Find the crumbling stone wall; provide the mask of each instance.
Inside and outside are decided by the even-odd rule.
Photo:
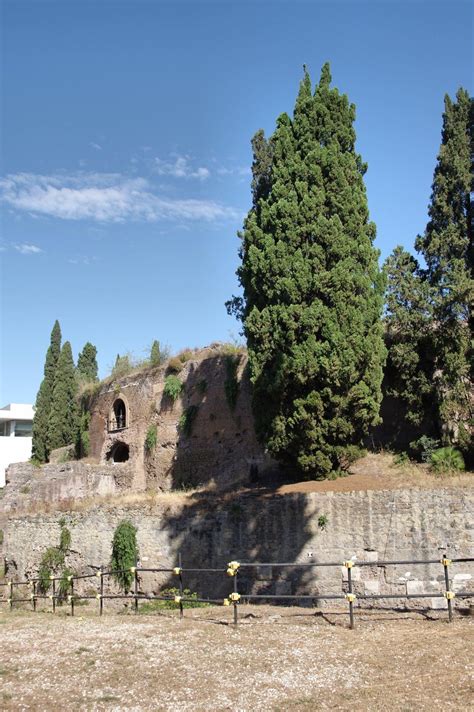
[[[9,575],[21,578],[35,575],[42,552],[59,537],[59,517],[65,516],[72,534],[70,565],[79,572],[93,572],[109,562],[114,529],[122,519],[130,519],[137,528],[142,566],[175,567],[180,551],[186,567],[224,567],[229,560],[268,562],[286,562],[343,561],[352,557],[362,561],[440,559],[446,553],[451,557],[472,557],[474,550],[474,492],[464,487],[446,487],[432,490],[421,489],[335,493],[288,494],[271,496],[247,494],[236,497],[212,495],[157,495],[155,501],[133,506],[113,505],[96,507],[84,512],[12,516],[5,537],[5,557],[9,563]],[[245,592],[306,594],[339,593],[347,588],[347,571],[343,566],[334,568],[285,569],[264,567],[239,573],[239,591]],[[443,566],[436,565],[353,568],[355,593],[438,593],[444,590]],[[222,574],[197,575],[186,574],[184,584],[206,596],[225,596],[231,591],[231,582]],[[474,566],[464,563],[449,567],[453,590],[472,591],[474,600]],[[177,582],[166,574],[160,575],[142,574],[141,591],[157,592],[160,586],[173,586]],[[437,607],[446,605],[445,599],[430,598],[409,603]],[[394,604],[405,605],[401,598]]]
[[[183,383],[183,392],[174,404],[163,393],[167,374],[164,366],[120,379],[103,389],[93,401],[90,429],[91,457],[105,464],[115,444],[121,441],[129,447],[130,465],[134,474],[132,486],[134,490],[155,489],[161,490],[211,484],[226,487],[249,479],[250,471],[262,473],[277,467],[256,440],[251,409],[250,385],[246,369],[246,356],[241,354],[237,373],[239,386],[235,409],[226,399],[227,355],[219,345],[194,353],[177,376]],[[119,397],[126,403],[128,420],[125,428],[114,430],[107,427],[114,403]],[[190,434],[185,434],[179,427],[180,420],[190,406],[195,408],[196,415]],[[156,427],[157,446],[148,453],[145,448],[145,441],[149,427]]]

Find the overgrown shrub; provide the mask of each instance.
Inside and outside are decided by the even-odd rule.
[[[193,355],[192,351],[188,349],[186,349],[178,355],[179,360],[183,363],[183,364],[191,359]]]
[[[401,466],[401,467],[406,465],[409,464],[410,460],[409,455],[405,452],[401,452],[396,454],[393,461],[395,466]]]
[[[168,375],[165,381],[163,393],[166,397],[170,399],[174,402],[177,400],[182,391],[184,386],[183,382],[178,379],[175,375]]]
[[[50,576],[53,575],[58,568],[63,565],[65,558],[65,553],[58,547],[53,546],[48,548],[44,553],[41,559],[38,574],[38,580],[39,578],[38,586],[39,590],[42,594],[46,594],[51,585],[51,581]]]
[[[240,361],[241,355],[239,354],[227,354],[225,358],[226,378],[224,384],[226,399],[230,409],[234,410],[236,406],[239,389],[239,383],[237,377],[238,366]]]
[[[134,578],[134,574],[130,569],[135,566],[138,559],[138,548],[136,538],[137,529],[130,521],[124,520],[118,524],[115,530],[112,543],[112,552],[110,564],[111,568],[114,572],[114,577],[121,588],[124,592],[128,591]]]
[[[187,437],[191,434],[194,421],[197,415],[198,409],[198,405],[190,405],[183,413],[179,419],[178,428],[183,435]]]
[[[434,451],[439,448],[440,444],[439,440],[423,435],[417,440],[410,443],[411,450],[416,458],[420,461],[426,463],[430,462]]]
[[[58,569],[64,565],[66,555],[70,548],[71,540],[71,534],[66,525],[66,520],[62,517],[59,522],[60,528],[60,537],[59,546],[53,546],[48,548],[41,557],[38,573],[38,577],[39,581],[38,585],[40,593],[45,594],[49,589],[51,585],[51,576],[57,573]]]
[[[58,603],[61,605],[67,597],[69,593],[71,585],[69,579],[68,581],[69,576],[73,576],[74,572],[69,568],[65,568],[62,572],[59,580],[59,584],[57,592],[58,598]]]
[[[183,366],[183,362],[177,357],[174,357],[170,359],[168,363],[167,370],[170,373],[178,373],[182,370]]]
[[[150,425],[147,431],[145,441],[145,445],[144,443],[146,453],[151,453],[155,449],[157,442],[157,429],[155,425]]]
[[[431,456],[431,466],[434,471],[438,473],[446,472],[461,471],[465,470],[465,462],[462,453],[458,450],[452,447],[443,447],[433,452]]]

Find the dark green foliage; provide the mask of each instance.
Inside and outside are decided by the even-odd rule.
[[[198,411],[198,405],[190,405],[182,414],[179,420],[178,429],[184,436],[188,437],[191,435],[193,424],[197,415]]]
[[[37,395],[35,407],[35,413],[33,421],[32,444],[32,458],[36,461],[42,463],[48,461],[49,453],[51,448],[48,441],[48,425],[53,395],[54,381],[56,370],[61,348],[61,329],[58,321],[56,321],[51,334],[50,344],[46,356],[44,371],[44,377]]]
[[[129,355],[127,354],[121,357],[118,353],[116,359],[111,375],[115,378],[120,378],[128,374],[132,370],[133,366]]]
[[[110,565],[112,570],[117,572],[114,577],[121,588],[124,592],[128,591],[134,579],[134,573],[130,571],[131,567],[135,567],[138,559],[138,550],[136,538],[136,534],[137,530],[130,521],[121,521],[115,530],[112,543],[112,552]]]
[[[257,435],[273,455],[307,477],[322,477],[341,467],[347,446],[358,443],[371,425],[379,422],[382,370],[385,354],[380,321],[384,283],[378,266],[378,253],[373,246],[375,227],[370,221],[363,177],[366,167],[355,150],[355,107],[335,89],[331,89],[329,66],[325,65],[314,96],[306,71],[297,99],[293,119],[282,113],[271,141],[271,171],[262,166],[259,180],[260,157],[254,156],[254,184],[257,188],[256,201],[245,220],[241,248],[242,264],[237,273],[244,292],[240,313],[247,339]],[[240,314],[235,299],[227,308]],[[259,192],[270,174],[269,187]]]
[[[387,395],[397,398],[399,413],[411,425],[429,427],[429,415],[434,408],[432,336],[433,326],[428,284],[420,277],[420,270],[417,260],[399,245],[387,260],[384,267],[387,278],[386,332],[388,351],[385,379]]]
[[[90,449],[90,436],[89,432],[90,418],[90,412],[84,404],[82,399],[80,406],[80,414],[78,420],[78,425],[75,446],[76,459],[80,459],[89,455]]]
[[[472,307],[474,296],[472,221],[470,194],[472,187],[472,153],[474,134],[472,103],[467,90],[459,89],[454,102],[446,95],[443,119],[442,141],[434,174],[428,223],[424,235],[417,237],[416,248],[422,253],[427,265],[425,276],[430,288],[433,313],[432,346],[435,357],[434,384],[437,405],[443,440],[447,443],[459,442],[459,428],[472,417],[470,397],[472,385],[472,358],[471,335],[468,324],[472,325]]]
[[[56,574],[58,569],[64,565],[66,555],[70,549],[71,539],[71,535],[69,530],[66,526],[65,520],[61,518],[60,523],[60,541],[59,546],[49,547],[44,553],[40,561],[38,573],[38,589],[41,594],[46,594],[51,585],[51,576]]]
[[[73,569],[65,568],[62,572],[59,580],[59,584],[57,592],[58,596],[58,603],[61,605],[65,600],[69,594],[71,589],[71,584],[69,580],[69,577],[74,575]]]
[[[226,399],[230,409],[234,410],[236,406],[239,390],[239,384],[237,374],[240,358],[239,354],[236,355],[228,354],[225,358],[226,378],[224,384]]]
[[[48,424],[48,442],[50,450],[62,447],[71,443],[75,443],[77,435],[78,419],[77,393],[78,387],[70,342],[64,342],[58,361],[54,382],[53,395]]]
[[[439,448],[440,444],[439,440],[423,435],[417,440],[410,443],[411,450],[418,460],[424,463],[429,463],[434,452]]]
[[[433,470],[440,473],[445,472],[463,471],[465,467],[464,459],[460,451],[452,447],[445,447],[437,450],[432,454],[430,462]]]
[[[163,395],[168,398],[174,402],[178,399],[183,389],[184,385],[177,377],[178,376],[170,375],[166,377],[164,386]]]
[[[87,382],[96,382],[98,379],[97,348],[89,342],[87,342],[78,357],[77,368],[77,372],[80,380]]]
[[[154,340],[151,347],[150,354],[150,362],[152,366],[156,366],[160,365],[161,361],[160,345],[158,341]]]
[[[60,538],[59,549],[64,553],[68,551],[70,547],[71,541],[71,532],[65,525],[61,526]]]
[[[389,284],[387,317],[389,352],[386,379],[389,394],[395,396],[405,409],[404,416],[407,422],[419,426],[426,436],[439,437],[445,443],[456,443],[467,453],[473,449],[469,429],[472,424],[472,406],[470,400],[472,385],[472,313],[470,309],[474,296],[472,222],[470,195],[472,175],[471,154],[474,139],[472,103],[466,91],[460,88],[453,103],[446,95],[441,145],[434,176],[428,222],[424,235],[417,237],[416,248],[426,261],[426,269],[421,268],[415,259],[398,247],[386,263]]]
[[[150,454],[156,447],[157,441],[157,430],[156,425],[150,425],[147,432],[144,445],[146,454]]]
[[[38,574],[39,583],[38,584],[39,591],[43,594],[47,593],[51,585],[50,577],[55,571],[58,568],[63,564],[65,559],[64,552],[57,547],[49,547],[44,553],[41,559]]]

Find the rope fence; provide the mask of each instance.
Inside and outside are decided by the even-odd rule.
[[[52,612],[55,613],[58,602],[67,602],[70,606],[71,617],[75,615],[75,603],[81,601],[98,600],[99,615],[103,615],[105,600],[132,599],[135,613],[139,612],[139,601],[171,601],[179,605],[179,617],[184,617],[184,603],[203,603],[233,607],[233,623],[238,624],[238,609],[241,602],[269,600],[289,601],[294,600],[322,601],[331,600],[347,601],[348,606],[349,626],[352,630],[355,625],[354,605],[356,601],[375,600],[441,598],[446,599],[449,623],[453,621],[453,607],[454,599],[474,598],[474,591],[452,591],[449,570],[453,564],[474,562],[474,558],[449,558],[421,560],[368,561],[347,560],[334,562],[288,563],[266,563],[230,561],[224,568],[182,568],[181,553],[178,559],[178,566],[171,568],[144,568],[137,566],[119,570],[107,570],[102,567],[94,573],[67,576],[67,591],[59,592],[57,583],[64,578],[57,576],[50,576],[52,594],[41,593],[39,577],[23,581],[9,581],[0,583],[0,590],[8,595],[0,597],[0,604],[8,604],[10,612],[16,603],[31,603],[33,612],[37,610],[37,600],[51,600]],[[341,566],[345,567],[347,574],[347,592],[338,594],[309,593],[305,594],[250,594],[239,591],[240,573],[246,569],[265,568],[283,568],[303,569]],[[357,567],[387,567],[401,565],[436,565],[443,566],[445,591],[437,593],[358,594],[354,593],[353,569]],[[230,593],[224,599],[220,598],[191,597],[184,595],[184,574],[219,574],[233,579]],[[160,595],[141,593],[139,589],[139,577],[140,573],[167,573],[176,577],[178,594],[173,595]],[[104,583],[107,578],[126,573],[133,574],[133,593],[105,593]],[[97,593],[89,595],[81,595],[75,590],[74,582],[94,578],[97,582]],[[31,594],[20,597],[25,586],[30,588]]]

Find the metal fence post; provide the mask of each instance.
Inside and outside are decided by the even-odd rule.
[[[73,577],[71,577],[70,584],[70,596],[71,612],[71,616],[74,617],[74,581]]]
[[[233,609],[234,625],[237,626],[238,624],[238,606],[237,595],[235,595],[234,598],[233,605]],[[238,573],[236,569],[233,579],[234,580],[234,584],[233,588],[234,594],[237,594],[238,590],[237,579],[238,581]]]
[[[137,568],[135,565],[134,570],[134,609],[136,615],[138,612],[138,577]]]
[[[56,607],[56,580],[53,576],[52,583],[52,604],[53,614],[55,613]]]
[[[104,590],[104,579],[103,568],[101,565],[100,572],[100,601],[99,612],[101,617],[103,614],[103,604],[104,598],[103,600]]]
[[[33,611],[36,612],[36,606],[37,602],[36,597],[36,582],[35,579],[32,583],[33,587],[33,597],[32,599]]]
[[[350,629],[354,629],[354,615],[353,604],[355,597],[352,586],[352,571],[353,561],[351,560],[343,562],[347,569],[348,591],[346,598],[348,600],[349,604]]]
[[[448,618],[449,622],[452,622],[453,618],[452,603],[452,599],[454,596],[453,592],[450,590],[449,573],[448,568],[451,563],[451,560],[447,558],[445,553],[441,561],[444,570],[445,586],[446,589],[445,596],[447,600],[448,610]]]
[[[178,564],[180,573],[179,574],[179,593],[180,599],[179,603],[180,611],[180,618],[181,620],[184,616],[184,609],[182,600],[183,594],[183,588],[182,565],[182,560],[181,553],[179,553],[178,556]]]

